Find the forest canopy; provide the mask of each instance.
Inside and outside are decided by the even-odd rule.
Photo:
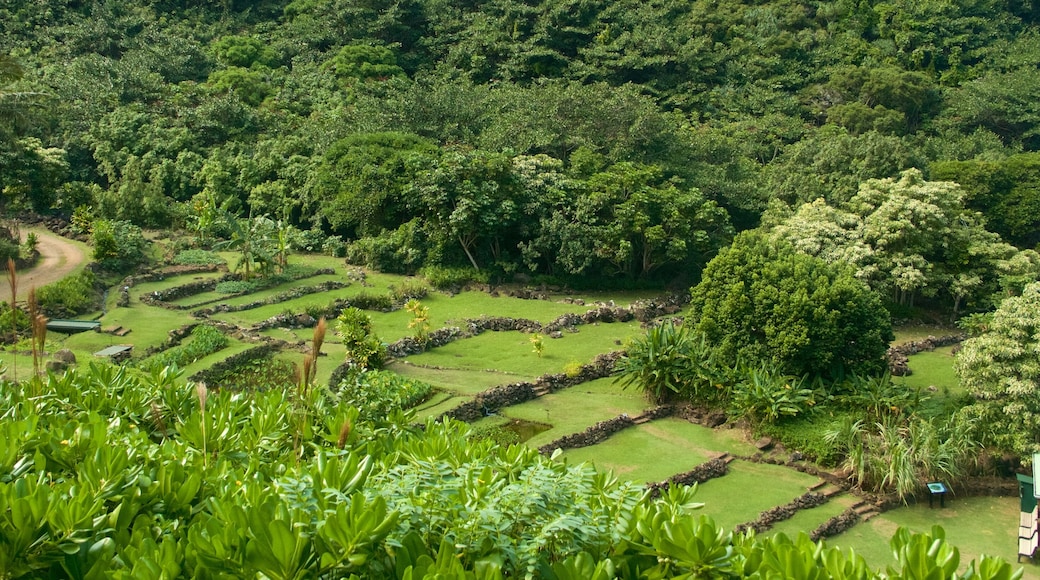
[[[373,266],[389,262],[406,272],[425,266],[471,267],[505,280],[516,274],[619,283],[697,280],[704,265],[740,231],[757,226],[768,207],[795,209],[819,199],[845,213],[867,180],[897,179],[916,167],[922,180],[954,180],[963,186],[963,209],[981,214],[976,223],[1022,249],[1037,243],[1034,205],[1040,110],[1035,98],[1040,60],[1035,2],[763,2],[508,2],[281,0],[186,3],[53,0],[0,6],[0,202],[7,212],[29,209],[132,223],[140,227],[195,226],[204,207],[275,220],[351,242],[351,257]],[[957,274],[925,273],[919,293],[982,307],[983,298],[932,291]],[[987,272],[976,286],[993,286]],[[227,234],[216,228],[199,239]]]

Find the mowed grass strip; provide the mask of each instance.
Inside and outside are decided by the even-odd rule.
[[[205,303],[208,305],[213,301],[234,306],[250,303],[271,298],[279,294],[295,288],[313,286],[329,281],[348,282],[342,275],[321,275],[287,281],[280,284],[238,296],[232,296],[228,294],[215,291],[211,291],[184,297],[173,301],[174,304],[191,307]]]
[[[407,361],[395,361],[386,368],[403,376],[427,382],[439,390],[453,393],[468,398],[488,389],[502,384],[536,380],[537,376],[529,375],[509,374],[497,371],[430,368],[412,365]]]
[[[214,280],[226,274],[222,271],[216,271],[214,272],[206,272],[177,275],[166,277],[162,280],[147,282],[140,282],[131,287],[129,291],[130,301],[131,307],[139,305],[141,296],[147,294],[189,284],[195,282],[207,280]],[[110,297],[114,298],[117,292],[110,292]],[[119,291],[119,286],[114,289]]]
[[[537,447],[567,435],[579,432],[598,422],[616,417],[624,413],[634,417],[653,406],[635,389],[624,390],[608,377],[570,387],[535,399],[522,404],[501,409],[500,414],[508,418],[551,425],[550,429],[532,437],[526,443],[532,447]]]
[[[515,331],[497,332],[485,332],[477,336],[456,341],[407,359],[412,365],[469,370],[485,370],[492,369],[507,373],[528,376],[562,372],[568,364],[584,364],[590,362],[596,355],[622,348],[616,345],[641,332],[638,322],[597,324],[579,326],[576,333],[564,332],[561,339],[543,338],[544,350],[541,358],[534,352],[530,340],[532,335]]]
[[[711,458],[726,452],[738,455],[751,454],[755,448],[745,441],[742,431],[728,429],[714,430],[677,418],[671,417],[624,429],[602,442],[589,447],[567,450],[562,454],[570,464],[589,462],[602,470],[611,470],[619,477],[639,482],[650,482],[661,481],[675,474],[688,471]]]
[[[881,568],[894,563],[888,543],[898,527],[903,526],[914,532],[928,532],[934,524],[944,527],[947,541],[961,550],[961,572],[970,560],[978,560],[982,554],[1002,557],[1016,568],[1021,565],[1025,568],[1025,578],[1040,578],[1040,565],[1027,562],[1016,564],[1017,558],[1019,514],[1019,499],[1015,497],[947,497],[946,508],[929,508],[927,498],[921,498],[924,502],[888,511],[828,540],[829,545],[853,549],[864,557],[872,568]]]
[[[738,460],[729,464],[729,472],[725,476],[713,479],[699,485],[695,500],[705,504],[701,512],[712,517],[722,528],[731,529],[742,523],[756,520],[763,511],[787,503],[804,494],[810,486],[817,482],[818,478],[782,466]]]
[[[110,310],[99,320],[102,328],[111,327],[120,327],[131,329],[131,333],[121,337],[97,332],[85,332],[69,336],[65,342],[65,347],[73,351],[76,355],[93,353],[111,345],[126,344],[135,345],[134,354],[140,356],[146,348],[162,344],[169,337],[169,331],[192,321],[185,313],[131,303],[130,307],[117,308]]]

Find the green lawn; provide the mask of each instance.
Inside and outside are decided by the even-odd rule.
[[[548,424],[552,428],[534,436],[526,442],[529,446],[536,447],[550,442],[563,436],[579,432],[600,421],[612,418],[624,413],[634,416],[641,414],[645,409],[652,407],[640,393],[633,389],[623,390],[608,377],[561,390],[522,404],[501,409],[500,414],[506,418]]]
[[[544,354],[540,358],[533,351],[530,341],[530,335],[518,332],[486,332],[478,336],[456,341],[442,347],[407,358],[412,365],[467,370],[482,370],[493,369],[503,373],[530,376],[562,372],[569,363],[588,363],[598,354],[622,348],[616,344],[641,332],[638,322],[582,325],[576,333],[564,332],[561,339],[544,338]]]
[[[872,567],[877,568],[893,563],[887,543],[898,527],[903,526],[918,532],[928,531],[934,523],[944,527],[947,540],[960,549],[962,568],[970,559],[978,559],[980,555],[987,554],[1001,557],[1014,565],[1017,559],[1017,539],[1019,516],[1019,501],[1017,497],[981,497],[977,498],[955,498],[947,501],[945,508],[929,508],[927,502],[886,512],[868,522],[859,524],[845,533],[828,540],[830,545],[854,549],[865,557]],[[1040,578],[1040,566],[1025,562],[1026,578]]]
[[[953,346],[948,346],[929,351],[921,352],[909,357],[909,364],[912,374],[905,377],[895,377],[894,380],[911,388],[927,388],[931,386],[935,387],[940,391],[947,389],[953,394],[958,394],[964,391],[959,387],[959,381],[953,366],[955,358],[952,352]]]
[[[761,512],[776,506],[786,504],[807,492],[809,487],[818,482],[818,478],[781,466],[737,460],[729,464],[729,473],[722,477],[713,479],[699,485],[695,500],[705,503],[702,513],[711,517],[724,528],[731,529],[742,523],[756,520]]]
[[[744,440],[744,433],[738,430],[714,430],[677,418],[666,418],[622,430],[596,446],[567,450],[562,454],[571,463],[591,462],[600,469],[611,470],[618,476],[640,482],[662,481],[675,474],[687,471],[708,460],[725,452],[736,454],[751,454],[755,448]]]

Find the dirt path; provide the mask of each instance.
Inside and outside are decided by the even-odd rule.
[[[36,265],[31,269],[18,272],[18,292],[17,297],[19,301],[26,299],[30,289],[34,287],[38,288],[58,281],[75,271],[86,261],[87,255],[83,248],[78,244],[42,228],[21,228],[23,243],[29,231],[35,233],[39,239],[38,248],[41,256]],[[9,293],[9,288],[4,284],[4,292]]]

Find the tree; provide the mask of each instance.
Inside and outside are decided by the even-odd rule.
[[[696,321],[695,330],[702,332],[724,360],[772,361],[785,372],[798,376],[807,375],[839,376],[843,373],[871,374],[884,369],[884,355],[893,336],[889,316],[878,297],[847,268],[799,253],[789,244],[758,231],[748,231],[739,235],[731,247],[724,250],[706,266],[701,282],[692,290],[692,320]]]
[[[433,143],[411,134],[386,132],[357,134],[337,141],[326,151],[316,170],[312,172],[306,186],[308,201],[316,207],[316,212],[338,233],[350,236],[374,236],[384,229],[393,229],[413,217],[407,206],[405,193],[416,174],[429,163],[437,152]]]
[[[985,332],[964,342],[955,362],[955,368],[962,384],[975,399],[975,403],[964,410],[967,414],[978,419],[977,424],[982,431],[983,442],[1024,457],[1040,450],[1040,283],[1033,283],[1026,287],[1021,296],[1006,298],[997,309]]]
[[[980,216],[964,207],[964,191],[956,183],[925,181],[918,169],[904,171],[899,178],[871,179],[862,184],[858,193],[845,203],[831,205],[820,199],[803,205],[790,215],[776,220],[772,234],[788,241],[798,250],[829,262],[854,266],[857,277],[896,304],[913,305],[917,296],[949,298],[955,312],[965,303],[984,308],[989,297],[997,291],[1002,277],[1027,271],[1007,263],[1016,253],[1015,248],[1001,241],[999,236],[987,231]],[[771,224],[776,216],[768,216],[766,222]]]
[[[522,195],[511,161],[506,155],[478,150],[476,151],[448,151],[427,170],[419,174],[414,187],[418,209],[425,219],[431,239],[444,250],[457,245],[461,249],[472,266],[479,270],[482,255],[490,255],[493,261],[499,261],[504,251],[511,249],[505,242],[510,239],[511,230],[517,223],[519,206],[523,204]]]

